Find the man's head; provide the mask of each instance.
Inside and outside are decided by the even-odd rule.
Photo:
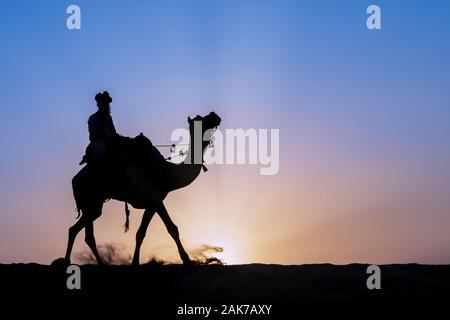
[[[107,91],[103,91],[96,94],[95,99],[97,103],[97,105],[100,111],[109,113],[110,111],[110,104],[112,101],[112,99]]]

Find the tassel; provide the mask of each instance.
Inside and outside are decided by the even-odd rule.
[[[124,232],[127,232],[129,229],[129,219],[130,211],[128,207],[128,203],[126,202],[125,201],[125,205],[126,221],[124,227]]]

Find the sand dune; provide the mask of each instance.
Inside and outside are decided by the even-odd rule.
[[[340,266],[328,264],[304,265],[269,265],[257,264],[224,266],[216,265],[200,266],[164,265],[154,264],[138,266],[107,266],[87,265],[81,266],[81,290],[68,290],[66,286],[67,275],[65,268],[34,264],[0,265],[1,288],[3,292],[8,292],[7,298],[40,301],[62,301],[77,305],[84,303],[115,306],[146,305],[165,310],[174,316],[179,306],[208,305],[219,305],[227,303],[266,304],[274,305],[273,312],[277,312],[277,305],[285,306],[278,310],[294,309],[302,305],[316,305],[331,304],[340,305],[396,303],[409,303],[416,301],[435,303],[450,302],[450,265],[381,265],[381,290],[368,290],[366,284],[368,276],[366,273],[367,265],[355,264]]]

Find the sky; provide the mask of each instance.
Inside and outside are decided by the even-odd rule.
[[[87,118],[96,111],[94,95],[107,89],[113,98],[112,113],[117,131],[129,137],[143,132],[156,144],[169,143],[172,130],[187,127],[186,117],[216,111],[222,118],[221,129],[233,128],[280,129],[280,169],[277,175],[261,176],[256,165],[213,165],[189,187],[169,194],[164,203],[178,227],[184,244],[189,250],[203,243],[223,247],[225,252],[216,255],[230,264],[253,263],[303,264],[308,263],[450,263],[450,60],[450,1],[271,1],[233,0],[159,1],[0,1],[0,263],[27,262],[48,263],[64,254],[68,228],[77,220],[70,182],[88,143]],[[132,209],[129,233],[123,233],[124,214],[123,203],[112,200],[105,204],[103,214],[95,223],[96,243],[117,243],[131,253],[143,210]],[[158,216],[153,218],[142,248],[141,262],[153,256],[170,261],[177,259],[176,247]],[[81,9],[81,30],[66,29],[66,7],[76,3]],[[380,6],[382,30],[367,30],[367,6],[374,3]],[[81,232],[74,247],[77,253],[87,249]]]

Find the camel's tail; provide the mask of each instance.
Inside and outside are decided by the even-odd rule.
[[[127,232],[129,229],[129,219],[130,211],[128,207],[128,203],[126,201],[125,203],[125,208],[126,220],[124,226],[124,232]]]

